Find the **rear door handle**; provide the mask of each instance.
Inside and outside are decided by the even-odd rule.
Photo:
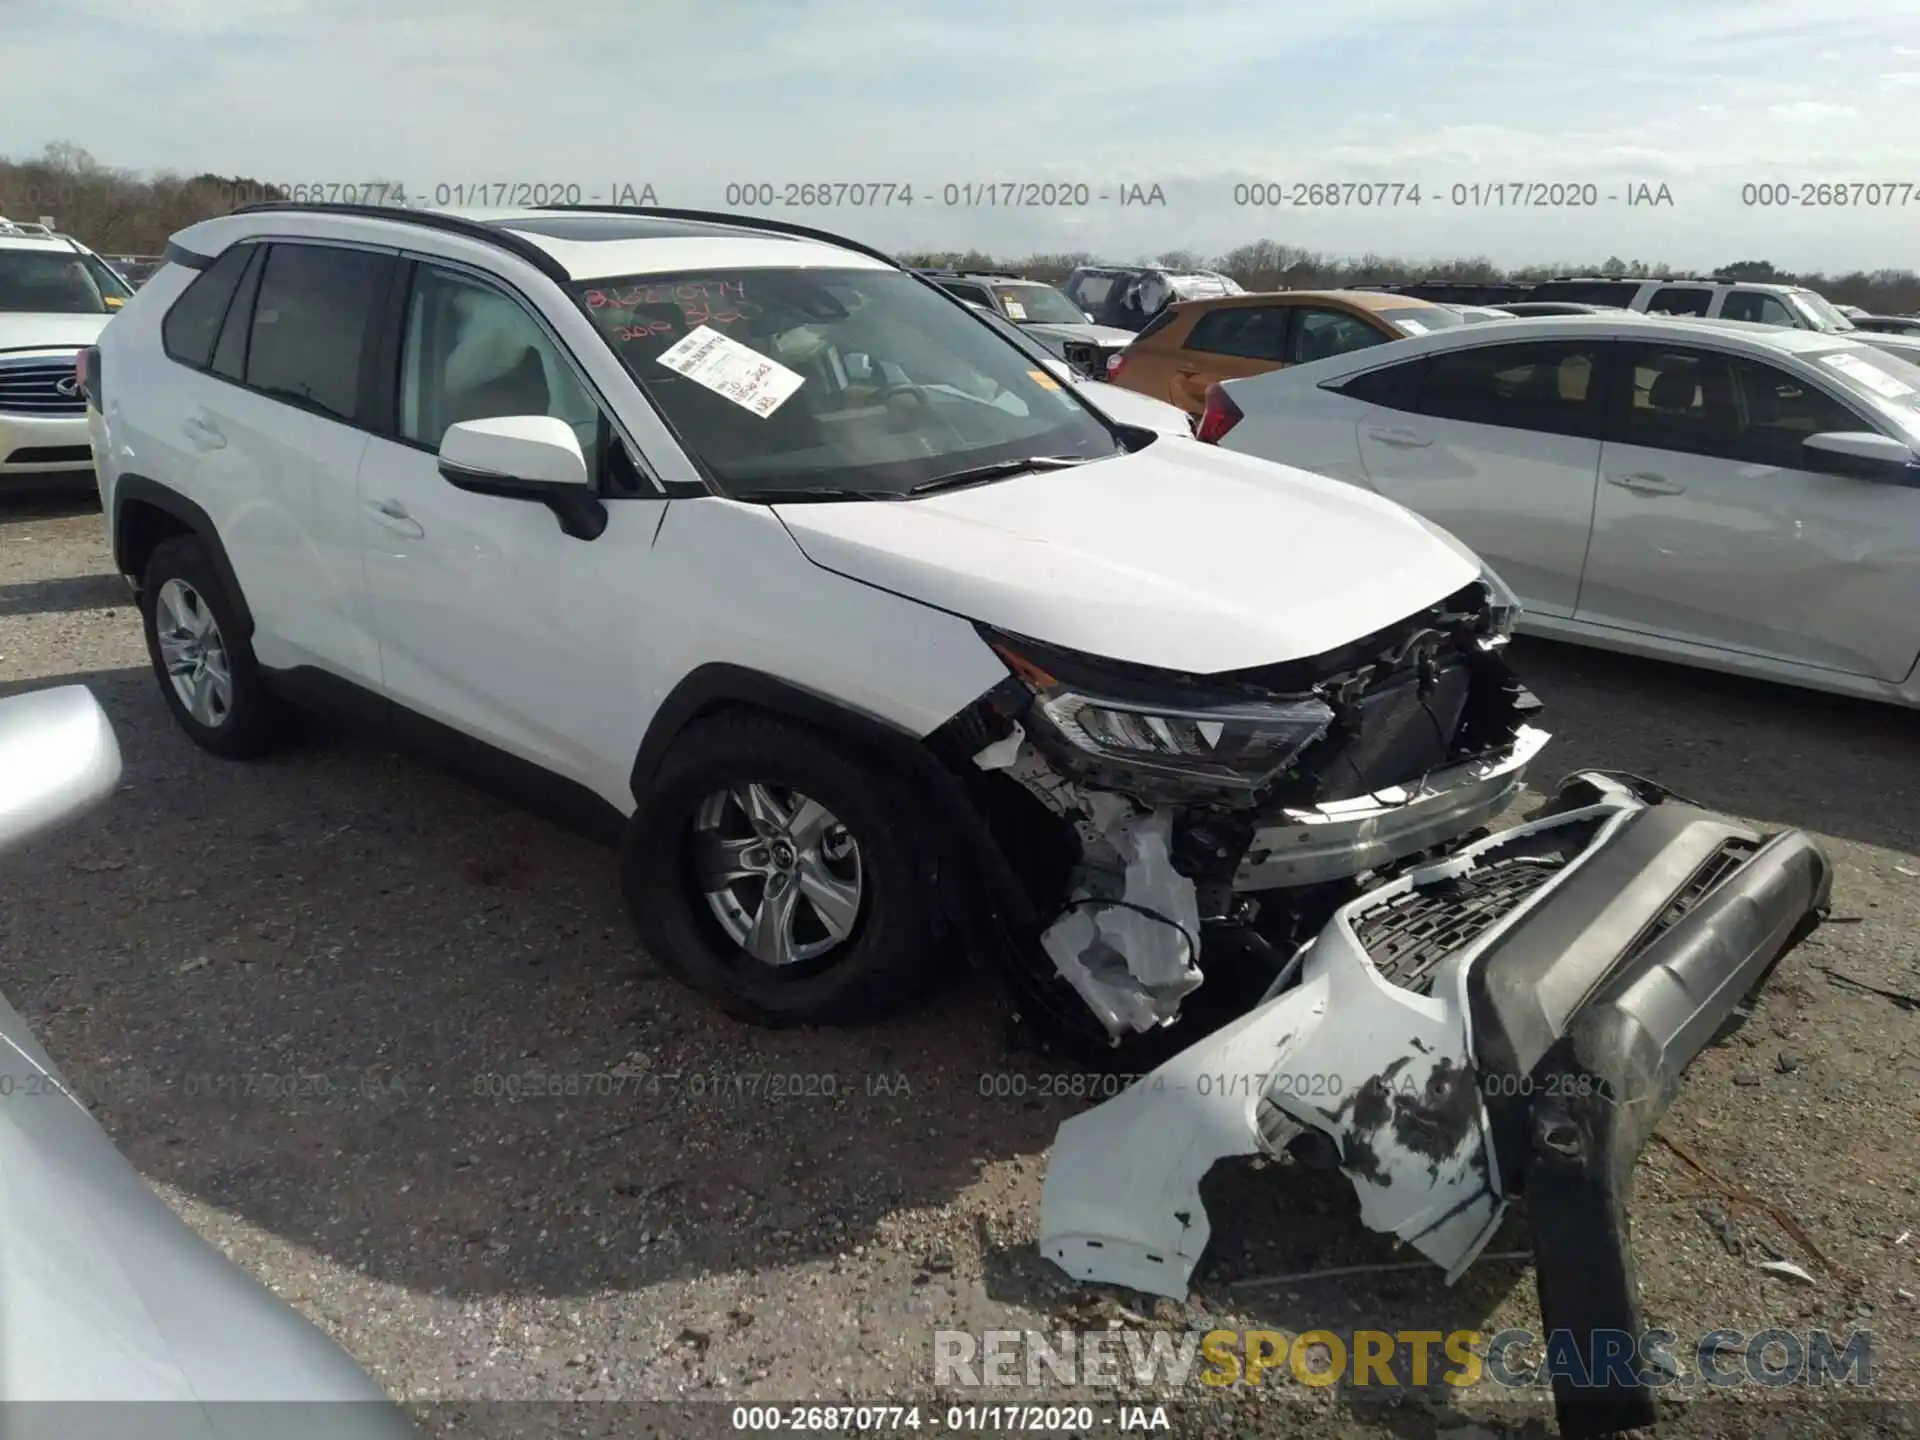
[[[1684,493],[1685,487],[1657,474],[1645,473],[1637,473],[1621,476],[1607,476],[1609,483],[1637,494],[1646,495],[1676,495]]]
[[[197,417],[189,417],[182,422],[182,431],[197,447],[207,450],[223,449],[227,442],[217,427]]]
[[[380,525],[410,538],[418,539],[424,537],[424,528],[412,518],[404,506],[398,500],[368,501],[368,510]]]
[[[1369,428],[1366,432],[1369,438],[1379,443],[1398,448],[1423,448],[1431,445],[1432,441],[1431,436],[1423,436],[1409,430]]]

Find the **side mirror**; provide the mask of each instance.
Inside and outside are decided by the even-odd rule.
[[[69,685],[0,699],[0,853],[84,814],[109,796],[120,780],[123,760],[110,721],[92,693],[82,685]]]
[[[573,427],[557,417],[528,415],[493,418],[459,423],[447,428],[439,449],[438,471],[452,486],[470,493],[542,503],[553,511],[564,533],[581,540],[595,540],[606,528],[608,511],[593,491],[593,479]]]
[[[1830,463],[1820,468],[1839,468],[1847,473],[1875,479],[1902,479],[1920,486],[1920,457],[1904,442],[1877,433],[1862,432],[1824,432],[1807,437],[1802,445],[1819,459],[1842,462],[1836,467]]]

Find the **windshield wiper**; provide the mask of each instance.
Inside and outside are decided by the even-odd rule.
[[[1093,457],[1067,456],[1035,456],[993,462],[963,469],[910,487],[904,494],[910,497],[969,486],[1030,471],[1064,469],[1083,464]]]
[[[747,503],[796,503],[818,501],[891,501],[905,498],[904,492],[830,487],[794,486],[796,487],[757,489],[741,492],[735,498]]]

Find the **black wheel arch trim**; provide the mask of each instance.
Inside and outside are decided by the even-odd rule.
[[[135,502],[150,505],[180,522],[205,546],[233,605],[242,639],[250,639],[256,627],[245,594],[213,520],[203,508],[174,489],[143,475],[123,474],[113,486],[113,527],[114,561],[120,572],[138,584],[141,578],[129,552],[130,528],[124,519],[128,505]]]

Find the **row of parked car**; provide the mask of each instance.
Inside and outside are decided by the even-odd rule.
[[[1525,299],[1476,304],[1413,293],[1462,293],[1463,286],[1401,286],[1246,294],[1223,276],[1173,277],[1158,292],[1166,302],[1136,333],[1072,318],[1073,296],[1108,296],[1108,272],[1077,271],[1059,290],[1005,276],[928,272],[940,286],[994,309],[1112,385],[1180,408],[1200,440],[1329,475],[1389,496],[1446,526],[1493,563],[1520,595],[1527,631],[1900,703],[1920,704],[1920,389],[1920,318],[1849,315],[1808,288],[1728,279],[1573,277],[1530,286]]]

